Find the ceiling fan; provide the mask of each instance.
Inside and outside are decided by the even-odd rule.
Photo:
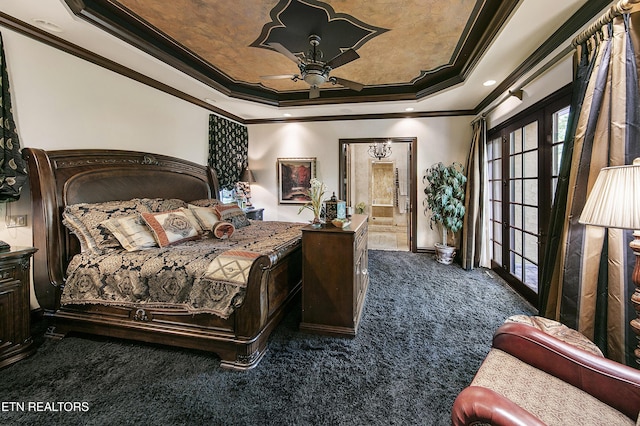
[[[343,52],[326,62],[322,61],[322,51],[318,48],[321,38],[315,34],[308,37],[311,47],[308,53],[302,59],[295,55],[281,44],[273,42],[268,45],[297,64],[301,74],[287,74],[281,75],[261,76],[262,79],[290,79],[294,81],[303,80],[310,86],[309,99],[320,97],[320,92],[319,88],[322,84],[327,83],[337,84],[351,89],[357,91],[361,91],[365,85],[342,78],[329,75],[332,70],[359,58],[359,56],[355,50],[349,49]]]

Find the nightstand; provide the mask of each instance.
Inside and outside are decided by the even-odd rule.
[[[38,250],[31,247],[15,247],[5,251],[0,251],[0,368],[5,367],[34,353],[36,349],[32,340],[30,328],[30,257]]]
[[[247,208],[243,209],[244,213],[245,213],[247,218],[249,219],[262,221],[263,219],[263,214],[264,208],[258,208],[250,207],[252,208]]]

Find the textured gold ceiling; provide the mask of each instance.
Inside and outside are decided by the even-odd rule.
[[[336,13],[350,15],[367,24],[389,30],[368,41],[357,50],[360,58],[333,71],[332,75],[359,82],[369,86],[395,86],[409,84],[421,76],[421,72],[437,70],[452,63],[459,44],[476,6],[477,0],[326,0]],[[118,0],[119,4],[199,56],[235,82],[258,84],[280,91],[299,91],[307,88],[305,83],[286,80],[262,80],[259,76],[298,73],[296,65],[278,52],[250,46],[260,35],[263,26],[271,21],[270,11],[281,2],[274,0],[270,1],[250,0],[173,0],[169,2],[153,0]]]

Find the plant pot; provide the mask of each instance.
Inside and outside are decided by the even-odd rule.
[[[452,246],[444,245],[440,243],[435,243],[436,260],[440,263],[448,265],[453,263],[453,261],[455,254],[456,248]]]

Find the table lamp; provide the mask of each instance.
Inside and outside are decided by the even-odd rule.
[[[243,183],[243,189],[246,199],[246,206],[251,208],[252,204],[250,200],[251,196],[251,191],[250,184],[257,182],[253,173],[250,169],[246,168],[241,175],[239,183]]]
[[[640,199],[640,159],[635,159],[632,165],[606,167],[601,170],[589,195],[578,223],[596,226],[611,228],[628,229],[633,230],[634,239],[629,246],[633,250],[636,261],[632,277],[635,289],[631,299],[636,311],[636,318],[631,321],[631,326],[635,334],[640,336]],[[637,362],[640,358],[640,342],[634,352]]]

